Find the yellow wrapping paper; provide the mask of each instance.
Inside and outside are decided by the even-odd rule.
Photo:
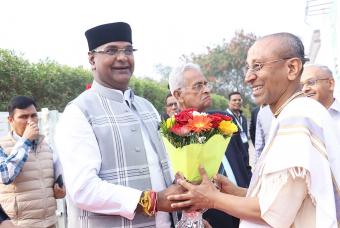
[[[184,175],[186,179],[192,182],[196,182],[201,181],[201,177],[199,173],[199,165],[203,165],[210,179],[217,173],[229,142],[231,137],[228,137],[226,140],[221,134],[217,134],[212,137],[204,144],[192,144],[185,146],[181,148],[176,148],[169,142],[167,138],[163,137],[163,140],[168,154],[170,159],[172,168],[175,173],[179,171]]]

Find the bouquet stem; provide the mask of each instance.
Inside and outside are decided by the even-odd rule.
[[[201,211],[193,212],[188,212],[182,211],[182,215],[181,220],[177,223],[175,227],[178,228],[204,228],[203,220]]]

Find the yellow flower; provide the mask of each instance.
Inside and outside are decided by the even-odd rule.
[[[167,129],[168,129],[172,128],[175,122],[175,120],[174,116],[171,117],[166,120],[166,125]]]
[[[238,131],[238,130],[237,126],[231,121],[227,121],[223,120],[224,121],[221,121],[218,128],[224,135],[229,135],[227,136],[233,135],[231,134]]]

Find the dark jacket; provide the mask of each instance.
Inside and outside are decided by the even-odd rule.
[[[4,211],[2,207],[0,205],[0,225],[3,221],[8,220],[9,220],[9,218],[5,212]]]

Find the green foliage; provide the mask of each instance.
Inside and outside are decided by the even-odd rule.
[[[211,106],[210,110],[216,110],[223,111],[227,108],[228,100],[224,97],[220,95],[216,94],[212,94],[211,99],[212,97],[212,108]]]
[[[85,90],[86,84],[91,83],[93,79],[90,71],[80,67],[70,67],[65,65],[61,65],[54,61],[48,59],[35,63],[31,63],[23,57],[23,54],[18,54],[13,51],[9,50],[0,49],[0,111],[5,111],[9,100],[14,96],[19,95],[26,95],[34,97],[40,107],[47,107],[52,110],[55,109],[62,112],[66,104],[76,97]],[[132,77],[130,83],[130,87],[134,90],[135,94],[145,98],[151,102],[160,113],[163,112],[165,103],[164,103],[166,95],[168,94],[167,81],[158,82],[148,78],[143,79]],[[212,93],[212,98],[213,102],[211,110],[225,110],[227,105],[227,99],[223,96]]]
[[[236,32],[234,37],[229,42],[223,41],[223,43],[214,47],[207,47],[208,53],[200,54],[193,54],[189,57],[184,56],[186,61],[192,61],[200,65],[203,72],[210,82],[214,83],[214,92],[215,92],[226,97],[230,92],[237,91],[241,93],[245,103],[251,103],[251,90],[249,86],[245,85],[244,80],[244,70],[248,48],[256,41],[256,37],[253,33],[245,34],[242,30]]]
[[[25,95],[34,97],[39,105],[39,107],[46,107],[62,111],[67,103],[73,99],[83,91],[85,90],[86,84],[92,81],[91,73],[81,67],[73,68],[63,65],[47,59],[36,64],[31,63],[24,59],[22,54],[18,54],[13,51],[0,49],[0,102],[0,110],[6,110],[7,103],[13,96],[20,95]]]
[[[161,84],[151,79],[145,78],[147,79],[140,79],[133,77],[130,81],[129,85],[133,90],[136,95],[143,97],[151,102],[160,113],[164,110],[164,104],[165,98],[169,91],[168,90],[166,85],[165,84]]]

